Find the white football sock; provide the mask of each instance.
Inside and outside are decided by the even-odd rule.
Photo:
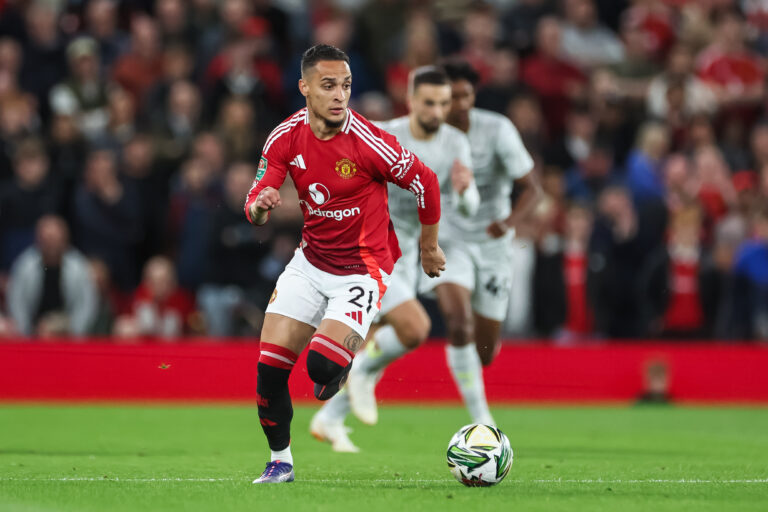
[[[487,404],[484,387],[482,366],[474,344],[470,344],[460,347],[446,345],[447,362],[454,379],[459,389],[473,422],[493,425],[494,423]]]
[[[366,348],[355,357],[354,365],[359,370],[371,375],[381,371],[390,363],[409,351],[400,341],[393,327],[389,325],[385,325],[376,331],[373,338]]]
[[[350,411],[350,404],[348,392],[345,386],[322,406],[319,413],[325,421],[332,422],[343,422]]]
[[[293,465],[293,460],[290,448],[290,445],[284,449],[277,451],[271,451],[271,461],[278,461],[288,463]]]

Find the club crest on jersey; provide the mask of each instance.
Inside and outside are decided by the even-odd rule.
[[[268,161],[266,157],[262,156],[259,161],[255,181],[260,181],[263,177],[266,172],[268,165]]]
[[[335,170],[338,175],[343,179],[350,179],[355,175],[357,171],[356,164],[350,160],[346,158],[336,162]]]
[[[277,296],[277,289],[275,288],[269,300],[269,304],[275,303],[274,302]]]

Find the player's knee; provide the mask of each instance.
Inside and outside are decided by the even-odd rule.
[[[396,326],[397,335],[403,346],[410,350],[417,348],[428,336],[431,328],[431,322],[428,316],[424,313],[417,315],[413,315],[408,321]]]
[[[458,313],[460,314],[453,314],[448,316],[447,321],[447,329],[449,338],[452,345],[459,346],[465,345],[471,342],[474,330],[473,323],[471,315],[465,315]]]
[[[339,376],[352,361],[353,354],[337,343],[329,338],[315,335],[310,342],[306,363],[308,375],[313,382],[324,385],[329,383]]]

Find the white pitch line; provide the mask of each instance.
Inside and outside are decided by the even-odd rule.
[[[616,479],[546,479],[524,480],[510,480],[511,483],[522,484],[529,483],[552,484],[567,483],[590,484],[768,484],[768,478],[757,478],[753,479],[726,479],[722,480],[704,479],[630,479],[626,480]],[[39,478],[32,477],[0,477],[0,482],[24,481],[29,482],[39,481],[50,482],[112,482],[135,483],[172,482],[247,482],[247,478],[160,478],[80,477]],[[331,484],[354,483],[391,483],[395,484],[410,483],[453,483],[451,479],[343,479],[300,479],[296,482]]]

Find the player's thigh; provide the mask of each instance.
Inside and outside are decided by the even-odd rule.
[[[305,347],[316,329],[314,326],[280,314],[274,313],[266,313],[260,339],[266,342],[286,348],[298,355]]]
[[[369,275],[327,276],[326,280],[323,285],[323,291],[329,300],[322,319],[325,325],[326,320],[332,320],[345,325],[355,332],[364,340],[373,321],[377,316],[381,302],[391,278],[381,271],[375,278]]]
[[[500,339],[502,322],[485,317],[475,312],[474,316],[475,340],[478,354],[483,365],[487,366],[494,360],[500,349]]]
[[[426,311],[419,301],[414,298],[403,302],[387,312],[383,317],[387,324],[391,325],[394,329],[399,339],[404,346],[409,349],[416,348],[420,343],[424,341],[429,334],[431,323],[430,319]]]
[[[301,252],[298,250],[278,279],[266,310],[265,320],[262,329],[261,340],[281,346],[298,353],[305,347],[315,329],[319,326],[327,304],[327,298],[320,291],[322,276],[306,260]]]

